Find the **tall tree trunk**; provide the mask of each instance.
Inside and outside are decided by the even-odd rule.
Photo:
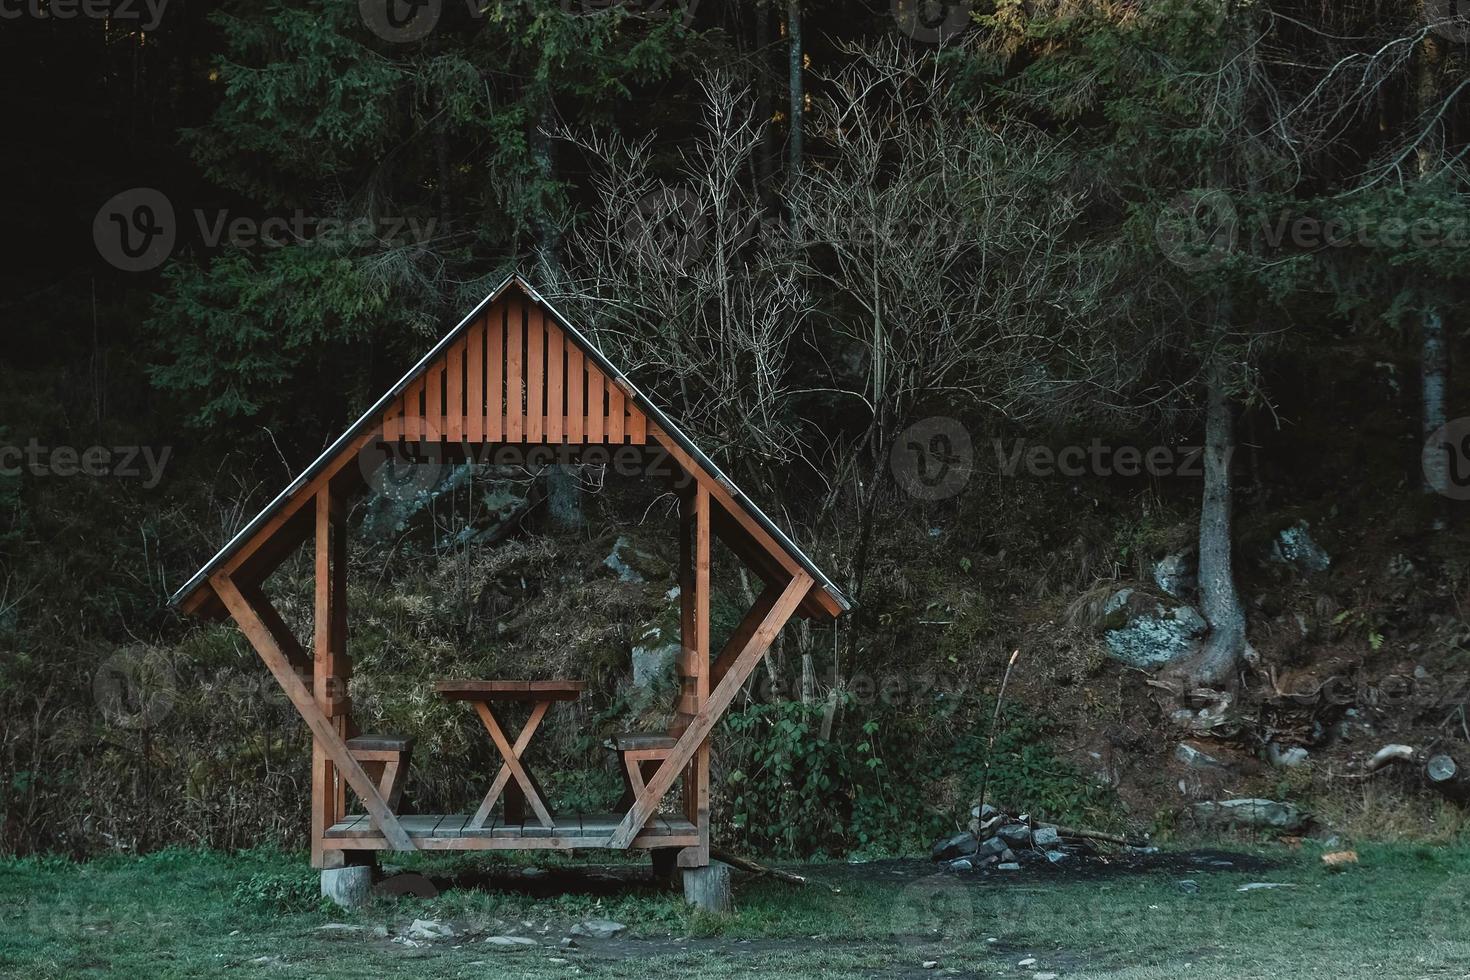
[[[1439,310],[1431,303],[1427,303],[1421,313],[1420,332],[1421,378],[1421,439],[1427,441],[1446,421],[1446,390],[1449,370],[1448,355],[1444,337],[1444,326]],[[1424,493],[1445,493],[1449,485],[1447,456],[1439,452],[1423,453]]]
[[[1246,618],[1234,582],[1232,559],[1232,529],[1233,517],[1231,464],[1235,442],[1227,354],[1218,348],[1211,353],[1207,371],[1207,401],[1204,458],[1204,484],[1199,531],[1199,560],[1198,577],[1202,611],[1211,629],[1190,672],[1197,681],[1216,684],[1230,678],[1245,649]]]
[[[1426,440],[1447,421],[1446,392],[1450,367],[1442,314],[1433,288],[1421,288],[1420,330],[1421,416],[1421,439]],[[1423,120],[1434,109],[1441,96],[1439,83],[1443,57],[1443,44],[1432,32],[1427,32],[1416,55],[1414,98],[1416,120]],[[1422,181],[1431,179],[1442,165],[1443,143],[1436,132],[1430,130],[1416,152],[1417,176]],[[1447,459],[1442,453],[1425,454],[1423,492],[1440,493],[1448,486]]]
[[[803,69],[804,65],[800,0],[789,0],[787,21],[789,49],[789,88],[790,100],[788,181],[793,184],[799,176],[803,165],[804,107]]]
[[[578,529],[586,525],[582,506],[580,481],[570,466],[552,463],[546,470],[548,512],[554,525],[566,529]],[[559,251],[560,229],[545,198],[536,215],[537,259],[545,284],[556,283],[560,278]],[[541,178],[549,186],[556,178],[552,141],[548,134],[555,124],[555,108],[551,95],[547,92],[542,102],[536,128],[532,135],[531,150]]]
[[[770,44],[771,36],[771,14],[769,4],[763,0],[756,5],[754,21],[754,51],[757,68],[756,75],[756,115],[765,127],[754,159],[758,195],[765,206],[773,204],[772,185],[778,166],[769,123],[773,116],[774,97],[773,93],[774,81]]]

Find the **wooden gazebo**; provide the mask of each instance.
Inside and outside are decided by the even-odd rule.
[[[369,865],[373,851],[571,848],[658,849],[687,870],[709,865],[710,732],[791,616],[831,621],[848,608],[848,600],[798,547],[584,336],[519,277],[510,277],[490,294],[177,592],[171,602],[189,614],[234,620],[313,733],[311,846],[313,866],[325,869]],[[406,457],[490,458],[503,447],[561,447],[560,453],[586,452],[587,447],[626,447],[670,461],[680,502],[681,683],[676,724],[667,732],[619,739],[630,790],[626,812],[602,815],[549,813],[519,758],[550,701],[576,694],[536,680],[496,681],[483,694],[459,684],[448,696],[516,699],[533,703],[532,717],[513,745],[487,699],[474,704],[505,761],[489,796],[476,814],[403,816],[397,812],[410,742],[404,738],[361,735],[354,721],[348,687],[352,663],[347,645],[345,500],[363,489],[387,446]],[[710,631],[710,550],[715,535],[764,583],[763,592],[714,657]],[[296,548],[309,541],[315,548],[314,634],[309,646],[294,635],[263,591],[263,582]],[[682,805],[674,815],[659,814],[660,804],[682,778]],[[347,788],[362,802],[363,816],[349,815]],[[504,813],[490,812],[503,794]]]

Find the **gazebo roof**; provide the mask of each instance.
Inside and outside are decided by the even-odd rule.
[[[225,611],[209,580],[214,573],[250,566],[261,579],[311,533],[311,508],[302,506],[323,483],[352,478],[353,468],[343,465],[401,415],[408,400],[420,396],[430,367],[464,354],[466,333],[502,300],[514,299],[516,292],[548,318],[547,330],[556,330],[586,358],[588,375],[599,373],[611,382],[608,393],[628,403],[627,413],[696,480],[706,487],[725,518],[715,524],[715,531],[730,548],[764,578],[778,577],[781,569],[803,568],[815,582],[800,610],[807,617],[832,618],[851,608],[850,602],[813,560],[746,495],[669,417],[643,394],[596,346],[520,277],[514,274],[500,284],[329,447],[229,541],[173,595],[169,603],[191,613],[220,617]]]

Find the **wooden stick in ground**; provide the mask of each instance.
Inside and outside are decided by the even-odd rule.
[[[1019,656],[1019,647],[1012,653],[1005,670],[997,696],[988,738],[987,750],[978,797],[975,805],[983,817],[983,812],[994,745],[997,733],[998,723],[1009,678]]]

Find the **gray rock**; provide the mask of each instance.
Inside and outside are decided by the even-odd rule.
[[[1019,823],[1012,823],[998,827],[994,835],[1013,848],[1030,847],[1032,834],[1031,828],[1025,824]]]
[[[1045,858],[1050,864],[1059,864],[1069,859],[1070,855],[1063,851],[1056,850],[1043,851]]]
[[[1133,667],[1148,669],[1161,667],[1185,658],[1197,650],[1198,642],[1208,631],[1208,625],[1196,610],[1187,605],[1167,606],[1152,601],[1127,587],[1110,598],[1104,608],[1104,640],[1110,656]]]
[[[1197,570],[1195,558],[1189,552],[1181,552],[1167,556],[1154,565],[1152,574],[1155,583],[1160,590],[1175,598],[1186,599],[1192,596],[1197,590]]]
[[[1310,534],[1309,525],[1305,520],[1299,520],[1294,524],[1280,531],[1274,539],[1268,556],[1270,560],[1291,566],[1303,572],[1324,572],[1331,566],[1331,556],[1315,542]]]
[[[1014,862],[1004,862],[997,864],[997,870],[1004,871],[1017,871],[1021,870],[1021,864]]]
[[[1060,844],[1060,837],[1056,829],[1051,827],[1038,827],[1033,834],[1033,840],[1035,847],[1043,849],[1054,848]]]
[[[967,832],[961,832],[935,842],[931,849],[931,861],[945,861],[960,857],[974,856],[979,847],[979,842],[973,835]]]
[[[995,857],[1002,859],[1005,854],[1009,852],[1009,848],[1005,841],[995,836],[979,844],[975,856],[979,858]]]
[[[949,870],[961,872],[966,871],[970,871],[974,869],[974,865],[970,858],[961,857],[948,862],[947,866]]]
[[[638,584],[650,581],[666,581],[670,577],[671,567],[659,557],[635,548],[625,536],[619,536],[615,542],[611,551],[601,564],[613,571],[622,582],[633,584]]]
[[[1227,769],[1226,764],[1205,752],[1187,743],[1181,743],[1176,747],[1175,756],[1180,762],[1192,769]]]
[[[675,639],[670,639],[659,625],[652,625],[643,631],[631,652],[634,686],[641,688],[650,687],[669,676],[682,645]]]
[[[428,920],[418,919],[413,921],[407,933],[408,937],[416,940],[427,941],[454,938],[456,934],[455,930],[447,924],[436,920]]]
[[[1194,894],[1199,892],[1199,886],[1196,881],[1187,879],[1174,882],[1178,890],[1186,894]]]
[[[529,937],[499,935],[488,937],[484,943],[500,948],[509,950],[518,949],[526,949],[540,945],[537,941]]]
[[[572,936],[581,938],[610,939],[625,931],[627,927],[614,921],[603,919],[591,919],[573,926],[569,931]]]
[[[1275,743],[1269,743],[1268,748],[1268,757],[1272,765],[1283,768],[1293,768],[1304,764],[1308,761],[1309,753],[1305,748],[1297,746],[1283,748]]]
[[[1299,830],[1307,823],[1307,815],[1293,804],[1260,799],[1245,798],[1220,801],[1210,801],[1194,804],[1193,811],[1197,819],[1205,823],[1230,826],[1264,828],[1289,831]]]

